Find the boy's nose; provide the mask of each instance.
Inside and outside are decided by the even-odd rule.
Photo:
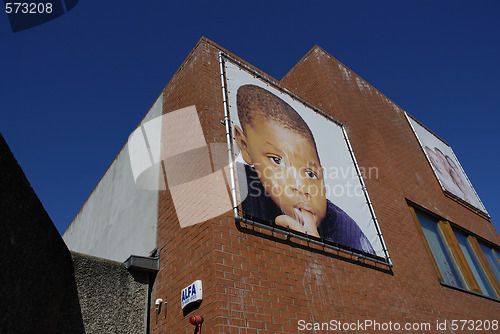
[[[308,194],[306,187],[305,181],[297,169],[293,168],[289,168],[288,170],[287,177],[287,181],[288,185],[293,189],[291,190],[297,191],[304,195]]]

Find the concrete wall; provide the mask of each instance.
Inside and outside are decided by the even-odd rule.
[[[131,167],[128,142],[122,149],[63,235],[63,238],[70,250],[122,262],[132,255],[148,256],[156,248],[156,231],[158,215],[158,191],[142,189],[136,185]],[[161,115],[163,96],[160,96],[141,123],[142,124]]]
[[[0,334],[36,333],[66,333],[83,334],[84,331],[70,253],[7,145],[0,134],[0,252],[2,256],[0,275]]]
[[[145,333],[146,329],[148,286],[148,274],[143,272],[129,272],[122,263],[72,252],[77,289],[80,301],[82,318],[86,333],[107,333],[136,334]]]

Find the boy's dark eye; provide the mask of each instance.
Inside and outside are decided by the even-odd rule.
[[[275,163],[277,165],[281,165],[282,161],[282,158],[280,157],[274,156],[270,156],[269,159]]]
[[[310,170],[306,170],[305,173],[309,178],[314,179],[319,179],[319,177],[314,171]]]

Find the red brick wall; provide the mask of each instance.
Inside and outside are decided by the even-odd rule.
[[[500,303],[441,286],[409,211],[406,198],[497,244],[500,240],[491,223],[444,195],[409,126],[401,109],[349,70],[339,67],[340,63],[316,46],[282,80],[283,85],[320,109],[344,123],[360,166],[379,168],[378,178],[365,179],[381,229],[394,265],[392,271],[365,265],[342,256],[307,247],[305,243],[292,244],[266,231],[239,228],[231,212],[206,222],[181,229],[168,190],[160,194],[157,244],[160,257],[160,270],[155,281],[152,299],[163,298],[168,302],[158,313],[151,305],[151,333],[190,333],[195,329],[188,321],[189,315],[198,314],[204,317],[203,333],[298,333],[297,320],[327,322],[331,320],[350,321],[374,319],[380,322],[431,322],[458,319],[492,319],[500,315]],[[224,143],[223,109],[218,54],[220,47],[202,38],[164,90],[164,113],[195,104],[200,117],[207,143]],[[180,290],[198,279],[203,281],[204,299],[199,309],[184,315],[180,306]]]

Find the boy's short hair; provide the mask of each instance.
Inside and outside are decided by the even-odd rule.
[[[439,152],[442,156],[446,157],[446,156],[437,146],[436,148],[435,146],[434,151],[436,151],[437,154]]]
[[[297,112],[287,103],[272,93],[265,89],[255,85],[248,84],[239,87],[237,94],[237,109],[239,121],[244,132],[246,126],[253,126],[253,121],[257,118],[261,118],[265,120],[274,122],[285,128],[295,132],[305,138],[313,145],[319,160],[319,156],[313,134],[307,124]]]

